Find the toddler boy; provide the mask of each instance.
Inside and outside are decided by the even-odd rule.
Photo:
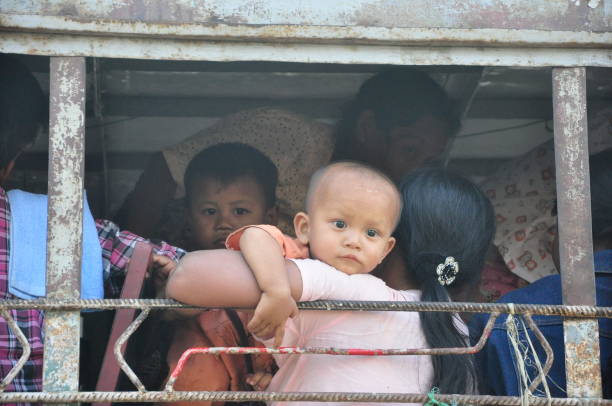
[[[278,176],[276,167],[268,157],[249,145],[237,143],[223,143],[207,148],[194,157],[187,167],[184,182],[186,190],[186,243],[190,250],[204,250],[222,248],[228,235],[241,227],[251,224],[276,224],[277,219],[276,198],[275,194]],[[203,312],[193,319],[177,321],[167,358],[168,367],[173,370],[183,352],[192,347],[221,346],[254,346],[254,340],[246,334],[245,324],[247,319],[243,313],[228,309]],[[254,371],[270,371],[274,362],[270,356],[247,356],[223,355],[216,357],[209,355],[198,355],[188,363],[175,384],[175,390],[245,390],[245,377]],[[195,402],[201,405],[207,405],[211,402]]]

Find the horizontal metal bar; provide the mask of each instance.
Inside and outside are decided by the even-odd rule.
[[[339,116],[342,107],[347,100],[322,98],[313,99],[265,98],[251,98],[247,92],[244,97],[170,97],[148,96],[125,96],[107,95],[103,97],[104,115],[109,116],[166,117],[170,116],[181,117],[222,117],[240,111],[265,107],[272,108],[281,108],[315,118],[327,118]]]
[[[264,98],[230,97],[176,97],[107,95],[103,97],[104,115],[110,116],[167,117],[221,117],[247,109],[251,109],[263,107],[278,107],[308,116],[318,118],[337,118],[347,100],[330,98],[318,99]],[[552,104],[550,99],[535,100],[527,99],[506,100],[501,99],[474,100],[467,114],[468,118],[492,118],[499,119],[532,118],[550,119],[552,115]]]
[[[343,301],[327,300],[323,301],[302,302],[298,303],[298,308],[305,310],[317,310],[396,311],[460,312],[479,313],[491,313],[496,312],[503,313],[560,316],[582,318],[612,318],[612,307],[582,306],[544,305],[500,303],[436,302],[396,302],[374,301]],[[196,306],[185,305],[170,299],[88,299],[84,300],[0,300],[0,309],[17,309],[62,310],[91,309],[106,310],[128,308],[174,309],[183,308],[200,308]]]
[[[459,46],[404,45],[372,44],[355,44],[351,43],[333,44],[304,42],[298,43],[251,41],[227,41],[192,39],[155,38],[149,37],[141,38],[106,36],[26,33],[7,32],[0,35],[0,52],[37,55],[82,56],[136,59],[220,61],[224,62],[247,61],[259,61],[354,64],[429,65],[521,66],[526,67],[557,66],[591,66],[612,67],[612,52],[609,47],[595,48],[582,47],[568,48],[505,47]]]
[[[229,354],[235,355],[258,354],[311,354],[334,355],[373,356],[421,355],[470,354],[474,354],[482,350],[493,329],[494,323],[500,313],[493,313],[489,319],[479,340],[474,346],[464,347],[436,348],[412,348],[390,349],[335,348],[329,347],[282,347],[276,348],[254,347],[206,347],[190,348],[182,354],[175,368],[172,372],[165,386],[165,390],[172,391],[175,383],[190,357],[197,354],[208,354],[212,355]],[[132,379],[136,386],[136,382]]]
[[[250,73],[259,72],[265,73],[280,72],[305,73],[367,73],[374,74],[382,68],[376,64],[342,65],[319,63],[291,63],[256,61],[240,62],[226,62],[222,63],[206,61],[183,61],[133,60],[109,59],[102,62],[105,71],[121,70],[142,71],[173,72],[220,72],[224,73],[233,72],[246,72]],[[479,67],[463,66],[431,66],[425,69],[430,76],[470,72]],[[35,72],[45,72],[45,70],[31,62],[30,69]]]
[[[143,393],[133,391],[131,392],[18,392],[0,394],[0,402],[8,403],[21,402],[155,402],[190,401],[263,401],[267,402],[276,401],[309,401],[358,402],[394,403],[423,403],[430,399],[426,394],[376,393],[312,392],[258,392],[236,391],[229,392],[183,391],[172,392],[160,391],[154,391]],[[440,402],[463,404],[501,406],[520,406],[524,404],[520,397],[485,396],[467,395],[448,395],[438,394],[434,397]],[[529,397],[529,406],[612,406],[612,400],[580,398],[553,398]]]
[[[203,24],[193,23],[173,24],[105,19],[89,19],[81,17],[38,15],[0,14],[0,26],[3,30],[43,33],[59,33],[76,35],[101,35],[143,37],[158,37],[182,39],[197,39],[223,41],[292,42],[314,42],[363,44],[377,42],[400,45],[417,44],[430,46],[454,44],[480,46],[558,47],[602,47],[609,48],[612,41],[612,32],[542,30],[482,28],[474,29],[442,28],[438,27],[416,28],[364,26],[333,26],[302,24],[296,25],[270,24],[249,25],[245,24]]]

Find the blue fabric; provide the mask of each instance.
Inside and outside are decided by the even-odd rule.
[[[12,190],[7,193],[9,200],[11,216],[10,229],[9,284],[9,293],[23,299],[33,299],[46,296],[46,250],[47,228],[47,196],[25,192],[20,190]],[[98,299],[104,297],[103,276],[102,251],[98,238],[97,229],[86,199],[84,197],[83,224],[83,249],[81,279],[81,299]]]
[[[507,334],[505,323],[507,316],[502,314],[497,320],[490,337],[483,350],[476,354],[476,365],[483,385],[482,389],[483,393],[504,396],[519,396],[520,391],[513,353]],[[563,329],[562,318],[555,316],[533,316],[534,321],[547,339],[554,351],[554,361],[548,377],[548,384],[552,397],[566,397],[566,384]],[[559,275],[553,275],[541,279],[524,288],[513,291],[503,296],[498,302],[503,303],[538,304],[562,304],[561,280]],[[597,306],[612,307],[612,250],[599,251],[594,257],[596,274],[596,286]],[[602,375],[609,359],[612,355],[612,319],[599,319],[599,326]],[[469,323],[471,339],[473,343],[480,337],[489,316],[484,314],[476,314]],[[529,332],[530,336],[542,364],[546,358],[544,351],[533,334]],[[535,364],[528,360],[527,370],[532,379],[538,374]],[[545,393],[541,384],[538,389],[540,394]],[[525,331],[519,328],[519,332],[523,338]]]

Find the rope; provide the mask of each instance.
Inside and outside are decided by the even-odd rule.
[[[521,318],[522,327],[525,332],[525,336],[526,336],[529,347],[534,356],[535,362],[539,373],[542,378],[542,383],[547,399],[550,400],[551,396],[548,384],[546,375],[544,373],[543,368],[538,355],[533,344],[529,334],[528,335],[527,329],[523,320]],[[550,403],[547,405],[550,406]]]
[[[515,365],[517,371],[517,375],[519,379],[519,386],[521,402],[521,406],[529,406],[529,397],[531,394],[529,386],[525,364],[526,351],[522,349],[516,325],[514,314],[509,314],[506,320],[507,335],[514,353]]]
[[[514,314],[510,313],[505,322],[509,341],[514,354],[515,365],[519,379],[519,387],[522,401],[521,406],[529,406],[530,400],[534,397],[531,388],[531,379],[526,367],[527,362],[530,358],[530,353],[533,354],[534,363],[541,377],[541,381],[548,401],[547,405],[550,406],[551,396],[545,373],[539,358],[524,322],[520,317],[516,318]],[[522,329],[525,333],[527,345],[523,344],[517,325],[520,321]]]
[[[439,389],[435,386],[427,395],[429,400],[423,405],[426,406],[457,406],[456,402],[451,403],[450,405],[447,403],[440,401],[439,401],[434,397],[439,393]]]

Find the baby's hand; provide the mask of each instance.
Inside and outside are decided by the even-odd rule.
[[[246,382],[250,385],[257,391],[264,391],[269,385],[274,375],[266,371],[256,371],[255,373],[247,375]]]
[[[261,296],[260,300],[255,310],[253,317],[247,326],[249,330],[258,337],[264,339],[274,338],[273,346],[278,347],[282,342],[286,320],[290,317],[296,316],[298,312],[297,306],[290,294],[272,294],[264,292]]]

